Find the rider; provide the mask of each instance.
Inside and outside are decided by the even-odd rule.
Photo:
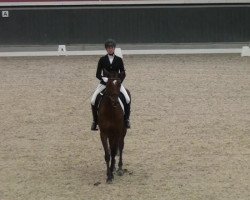
[[[114,54],[116,43],[113,39],[108,39],[105,43],[105,48],[107,52],[107,54],[106,55],[101,57],[98,63],[97,69],[96,76],[100,81],[99,85],[98,85],[96,90],[93,95],[91,101],[91,105],[93,117],[93,122],[91,128],[91,130],[97,130],[97,123],[98,119],[97,114],[97,109],[95,105],[96,98],[99,93],[103,91],[106,87],[106,84],[108,80],[103,71],[104,69],[108,71],[108,72],[113,71],[118,72],[120,76],[122,81],[124,80],[126,75],[124,66],[122,58],[119,57]],[[130,98],[126,90],[122,84],[120,90],[121,92],[124,96],[126,100],[126,105],[124,105],[125,109],[125,114],[124,118],[125,122],[125,126],[130,129],[129,115],[130,117]]]

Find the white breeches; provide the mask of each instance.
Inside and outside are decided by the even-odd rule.
[[[106,85],[100,84],[99,84],[96,89],[91,99],[91,104],[94,105],[95,105],[96,98],[98,94],[106,88]],[[126,100],[127,105],[129,102],[130,104],[130,98],[126,90],[122,84],[120,90],[121,92],[124,96]]]

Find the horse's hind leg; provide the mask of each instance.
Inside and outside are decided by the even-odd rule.
[[[102,143],[105,153],[105,158],[107,169],[107,183],[111,183],[113,178],[112,175],[112,173],[109,167],[110,157],[109,149],[108,146],[107,137],[106,137],[101,134],[101,139]]]

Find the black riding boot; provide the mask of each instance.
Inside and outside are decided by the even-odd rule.
[[[125,124],[126,128],[130,129],[129,128],[131,127],[129,119],[130,115],[130,105],[132,104],[128,103],[130,104],[126,104],[125,107],[125,114],[124,118],[125,120]]]
[[[98,121],[97,123],[98,119],[98,118],[96,106],[91,105],[92,113],[93,117],[93,121],[91,126],[91,130],[93,131],[97,131],[98,130],[97,127]]]

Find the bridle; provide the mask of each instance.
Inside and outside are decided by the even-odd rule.
[[[107,94],[107,93],[106,91],[106,95],[110,100],[112,104],[113,109],[114,108],[117,108],[117,105],[119,105],[119,93],[118,95],[114,94]],[[109,78],[109,81],[121,80],[119,78]]]

